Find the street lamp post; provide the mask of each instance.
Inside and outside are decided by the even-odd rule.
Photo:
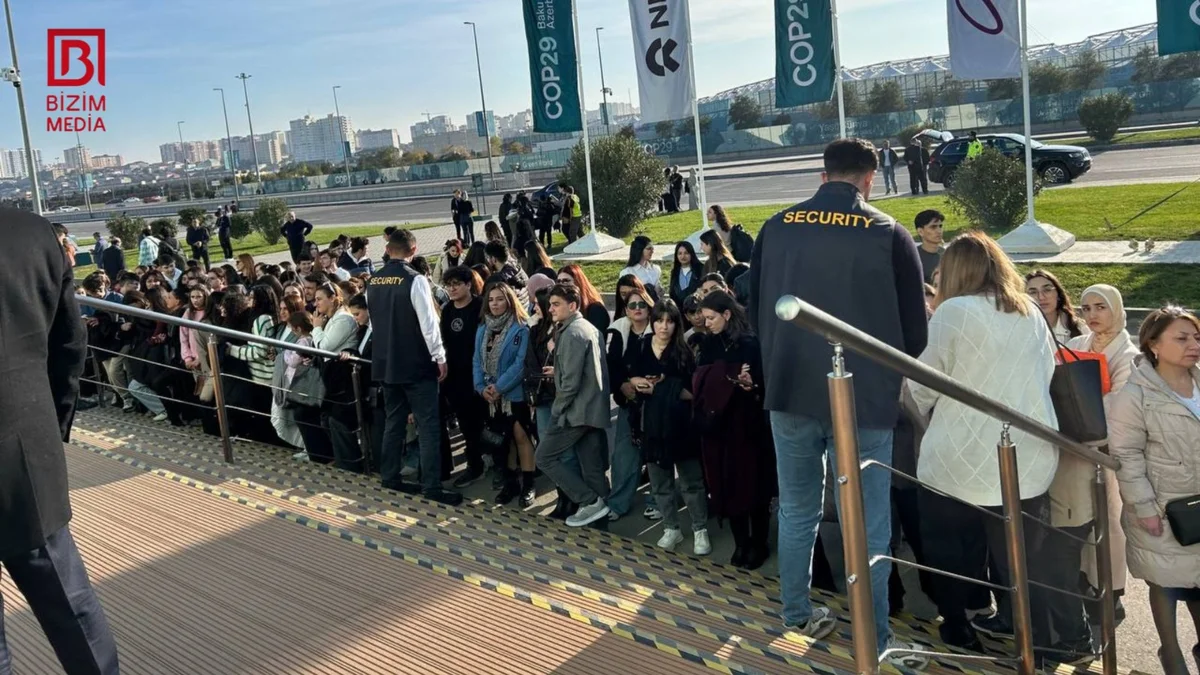
[[[342,150],[344,157],[345,167],[345,171],[347,179],[347,187],[351,187],[350,156],[342,118],[340,114],[340,108],[338,103],[337,90],[342,87],[339,85],[332,86],[335,105],[335,113],[337,118],[342,145]]]
[[[177,121],[177,129],[179,134],[180,146],[180,151],[183,156],[184,164],[184,172],[187,185],[188,198],[189,202],[193,200],[193,196],[190,181],[190,175],[187,169],[187,154],[184,145],[182,133],[182,125],[186,121]]]
[[[8,0],[4,0],[4,7],[12,59],[12,68],[4,71],[4,78],[13,84],[16,92],[26,157],[26,167],[31,183],[31,193],[34,212],[41,216],[43,212],[37,170],[37,165],[30,137],[23,92],[21,85],[20,71],[10,8]]]
[[[248,90],[246,82],[251,76],[244,73],[235,76],[243,82],[244,95],[250,133],[250,139],[255,167],[256,180],[261,191],[262,187],[261,174],[257,150],[257,145],[253,130],[251,111],[248,99]]]
[[[237,168],[234,161],[231,138],[224,92],[223,88],[214,88],[214,90],[220,92],[221,96],[223,112],[227,135],[227,150],[230,169],[233,176],[235,191],[235,197],[234,202],[236,205],[240,197],[239,182],[237,172]]]
[[[88,175],[85,170],[83,156],[83,148],[79,132],[76,130],[77,144],[76,148],[77,152],[77,161],[79,172],[81,185],[84,191],[86,208],[87,208],[89,216],[93,215],[90,197],[90,187],[88,184]]]
[[[477,66],[480,88],[482,113],[488,159],[489,171],[489,176],[492,190],[496,191],[493,162],[493,156],[491,146],[491,135],[487,117],[487,108],[485,98],[481,63],[477,35],[476,23],[469,21],[463,23],[472,27],[475,49],[477,60]]]
[[[603,100],[601,114],[607,133],[611,136],[611,119],[610,114],[607,108],[607,97],[610,92],[605,83],[602,48],[600,41],[600,32],[604,27],[596,27],[597,45],[599,59],[600,73],[602,84],[602,94]]]

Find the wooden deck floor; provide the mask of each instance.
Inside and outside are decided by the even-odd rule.
[[[814,644],[780,629],[777,581],[682,555],[676,556],[596,530],[571,531],[555,522],[513,511],[475,505],[454,509],[379,489],[374,481],[324,467],[293,462],[278,451],[239,443],[236,466],[220,464],[216,440],[102,412],[81,415],[68,453],[75,518],[72,527],[117,636],[124,673],[208,675],[242,673],[411,673],[415,674],[566,673],[850,673],[852,665],[844,598],[821,598],[843,617],[829,641]],[[57,673],[56,662],[19,594],[4,580],[5,620],[18,674]],[[894,625],[900,636],[936,649],[936,627],[911,617]],[[1001,673],[1004,669],[940,658],[928,673]]]

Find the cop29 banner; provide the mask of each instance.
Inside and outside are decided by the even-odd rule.
[[[834,91],[836,74],[834,54],[831,0],[775,0],[776,88],[776,108],[785,108],[829,101]]]
[[[581,131],[583,127],[579,95],[577,62],[578,56],[573,23],[573,0],[523,0],[525,26],[530,65],[534,131],[542,133],[561,133]]]
[[[949,29],[950,69],[955,79],[970,80],[1002,79],[1020,77],[1021,73],[1020,29],[1017,0],[947,0],[947,8]]]
[[[1200,51],[1200,0],[1157,0],[1158,34],[1158,48],[1160,56],[1186,52]]]
[[[695,95],[688,47],[690,27],[688,23],[688,0],[629,0],[642,121],[649,122],[683,119],[691,115]]]

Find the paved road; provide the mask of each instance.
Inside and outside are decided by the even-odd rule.
[[[819,160],[799,160],[765,166],[752,165],[715,167],[708,172],[707,195],[710,203],[796,202],[810,196],[820,184]],[[1193,180],[1200,176],[1200,153],[1194,145],[1181,147],[1110,151],[1096,155],[1092,171],[1068,187],[1079,187],[1135,183]],[[333,225],[443,221],[448,220],[447,198],[440,197],[410,201],[297,208],[301,216],[318,226]],[[97,221],[69,224],[72,233],[87,235],[96,229]],[[896,174],[902,189],[907,187],[907,171],[901,167]],[[499,203],[489,198],[488,205],[493,211]],[[882,193],[882,177],[877,180],[877,194]],[[763,175],[768,170],[774,175]]]

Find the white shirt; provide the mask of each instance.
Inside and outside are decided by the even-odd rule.
[[[1198,419],[1200,419],[1200,387],[1194,381],[1192,395],[1186,398],[1176,393],[1172,392],[1181,403]]]
[[[890,158],[891,156],[891,152],[889,149],[885,149],[882,151],[883,157],[883,167],[890,167],[892,163]]]
[[[631,274],[638,278],[643,284],[648,287],[652,286],[657,288],[661,288],[661,268],[656,263],[648,263],[627,267],[621,270],[619,277]]]
[[[446,362],[446,356],[441,334],[439,318],[434,303],[431,287],[427,278],[423,275],[418,274],[413,280],[411,294],[411,301],[419,322],[420,328],[430,354],[435,363],[442,364]]]
[[[329,275],[335,278],[339,281],[346,281],[350,279],[350,275],[348,271],[336,266],[331,269],[323,270]]]

